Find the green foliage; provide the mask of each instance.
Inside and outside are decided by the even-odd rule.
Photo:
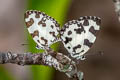
[[[69,6],[71,0],[28,0],[28,8],[26,9],[31,10],[31,9],[34,10],[38,10],[44,12],[50,16],[54,17],[58,22],[62,24],[63,23],[66,16],[66,13]],[[43,66],[32,66],[33,78],[32,80],[51,80],[52,78],[53,72],[54,74],[54,69],[49,67]],[[28,41],[30,45],[28,46],[28,50],[31,52],[36,52],[34,53],[39,52],[44,52],[40,50],[38,50],[34,47],[36,47],[36,43],[34,42],[29,34],[27,34],[28,36]],[[55,50],[59,49],[56,47],[60,44],[57,43],[51,46],[54,50]]]
[[[9,72],[8,74],[8,71],[2,66],[0,66],[0,80],[14,80],[12,74],[11,76]]]

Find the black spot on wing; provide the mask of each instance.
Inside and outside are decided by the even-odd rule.
[[[95,19],[97,25],[100,25],[101,23],[101,19],[97,17]]]
[[[72,33],[72,31],[68,31],[68,35],[71,35]]]
[[[95,16],[91,16],[91,20],[95,21],[97,25],[100,25],[101,23],[101,19],[100,18]]]
[[[73,38],[65,37],[65,41],[64,42],[65,44],[69,43],[72,39]]]
[[[94,36],[96,36],[98,31],[97,29],[96,31],[92,25],[89,30]]]
[[[84,28],[82,27],[80,28],[74,29],[75,32],[76,30],[76,34],[82,34],[80,33],[84,31],[85,32]]]
[[[89,26],[89,22],[88,19],[85,19],[83,23],[84,26]]]
[[[92,20],[96,22],[97,25],[100,25],[101,23],[101,19],[99,17],[93,16],[85,16],[81,17],[77,20],[79,21],[84,20],[83,25],[85,26],[89,25],[89,21],[87,20]]]
[[[41,43],[39,42],[41,41],[37,40],[38,43]]]
[[[44,16],[38,23],[38,25],[42,25],[42,27],[46,27],[46,22],[45,24],[46,18]]]
[[[72,48],[68,46],[67,48],[69,49]]]
[[[84,50],[80,51],[83,52],[84,52]]]
[[[94,44],[92,43],[87,39],[84,40],[84,45],[88,46],[89,48]]]
[[[36,15],[35,16],[36,18],[40,18],[40,16],[41,12],[39,11],[33,11]]]
[[[48,42],[48,40],[43,37],[39,38],[45,42],[46,43],[42,45],[46,45]]]
[[[90,19],[90,16],[87,16],[87,19]]]
[[[76,49],[81,48],[81,45],[76,45],[78,46],[73,47],[73,52],[76,52]]]
[[[81,52],[75,53],[74,52],[73,56],[78,55],[83,52],[85,51],[83,49]]]
[[[54,26],[53,25],[50,26],[53,30]]]
[[[26,24],[27,28],[28,28],[34,24],[34,22],[33,18],[30,18],[30,21],[26,22]]]
[[[32,38],[34,38],[36,36],[40,37],[39,36],[39,31],[37,30],[35,30],[34,33],[31,33]]]
[[[80,23],[78,22],[77,26],[80,27],[80,26],[83,27],[82,23]]]
[[[56,38],[55,32],[53,31],[54,32],[49,32],[52,36]]]

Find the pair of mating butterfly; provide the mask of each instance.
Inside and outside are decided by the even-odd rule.
[[[61,41],[64,45],[64,46],[68,51],[70,53],[71,57],[78,60],[78,59],[82,59],[82,57],[91,47],[95,41],[96,37],[96,35],[98,32],[100,28],[100,25],[101,21],[99,17],[91,16],[87,16],[81,17],[77,20],[73,20],[66,23],[64,25],[61,29],[60,26],[55,19],[49,16],[42,12],[33,10],[28,10],[30,11],[26,11],[25,16],[25,20],[28,31],[31,35],[33,39],[37,44],[37,48],[39,49],[43,49],[50,48],[50,44],[51,45],[56,42]]]

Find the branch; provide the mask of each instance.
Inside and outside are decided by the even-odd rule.
[[[83,73],[79,71],[77,71],[77,68],[75,62],[70,59],[70,58],[66,56],[61,53],[56,52],[51,50],[47,51],[47,53],[37,53],[31,54],[33,53],[27,53],[19,54],[8,52],[6,53],[0,52],[0,64],[11,63],[20,65],[24,66],[25,65],[44,65],[48,66],[53,67],[57,70],[61,72],[64,72],[69,78],[77,80],[83,80]]]
[[[119,22],[120,20],[120,0],[113,0],[115,8],[115,10],[118,16]]]

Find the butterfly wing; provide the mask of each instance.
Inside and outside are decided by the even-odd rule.
[[[82,57],[84,53],[85,54],[91,47],[95,41],[96,37],[97,34],[100,28],[100,21],[101,21],[99,17],[91,16],[84,16],[86,17],[81,17],[77,20],[73,20],[66,23],[63,27],[60,32],[61,36],[61,39],[66,49],[67,49],[71,56],[72,57],[76,59],[81,59],[81,55]]]
[[[56,20],[55,20],[51,17],[42,12],[33,10],[28,10],[30,11],[26,11],[24,18],[25,18],[25,21],[28,31],[31,35],[33,39],[41,49],[45,49],[46,45],[48,47],[52,44],[58,41],[58,37],[57,37],[59,33],[60,28],[59,25]]]

